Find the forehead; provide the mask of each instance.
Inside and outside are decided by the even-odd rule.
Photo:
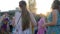
[[[23,1],[22,1],[20,2],[19,3],[19,4],[23,4]]]
[[[24,1],[20,1],[19,4],[26,4],[26,2]]]

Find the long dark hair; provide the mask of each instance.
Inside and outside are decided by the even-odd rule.
[[[23,6],[25,6],[24,9],[22,9],[22,30],[24,30],[28,28],[29,28],[30,20],[30,16],[28,11],[26,7],[26,2],[24,1],[20,1],[19,4],[20,7],[23,8]]]
[[[54,0],[52,4],[52,7],[50,8],[54,9],[58,9],[59,11],[60,14],[60,6],[59,8],[60,4],[60,1],[58,0]]]
[[[54,0],[56,1],[53,1],[52,5],[52,9],[59,9],[59,4],[58,0]]]

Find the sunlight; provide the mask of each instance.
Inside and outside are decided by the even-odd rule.
[[[54,1],[52,0],[36,0],[37,7],[36,5],[37,9],[36,15],[37,14],[41,14],[39,13],[45,14],[50,10],[52,2]]]

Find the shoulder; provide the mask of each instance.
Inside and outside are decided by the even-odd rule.
[[[57,15],[58,10],[56,9],[55,8],[52,12],[52,13],[54,16]]]
[[[52,10],[52,13],[57,13],[58,11],[59,10],[56,9]]]

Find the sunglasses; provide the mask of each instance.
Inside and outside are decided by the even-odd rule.
[[[20,5],[18,6],[22,7],[24,6]]]

